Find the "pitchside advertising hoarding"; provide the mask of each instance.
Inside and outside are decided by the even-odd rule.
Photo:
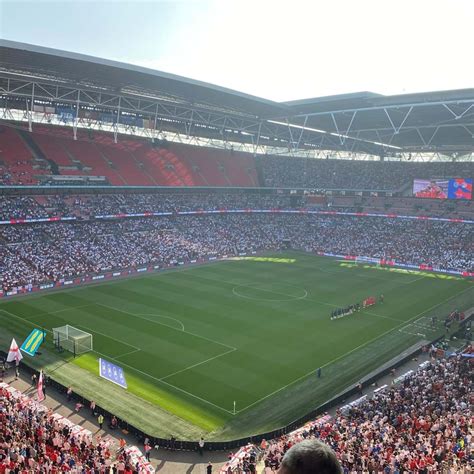
[[[430,180],[420,179],[415,179],[413,185],[413,194],[415,197],[436,199],[470,200],[472,199],[472,178],[454,178],[450,179],[434,179]]]
[[[102,358],[99,358],[99,371],[100,377],[104,378],[115,384],[127,389],[127,385],[123,368],[108,361]]]

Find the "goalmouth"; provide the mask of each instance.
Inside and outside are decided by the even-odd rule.
[[[73,353],[76,356],[93,350],[93,335],[69,325],[65,325],[57,328],[53,328],[53,338],[55,346],[59,351],[66,350]]]

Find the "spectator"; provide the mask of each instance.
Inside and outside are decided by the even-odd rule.
[[[280,465],[279,474],[342,474],[342,469],[333,450],[318,440],[313,439],[311,440],[305,440],[292,446],[285,454]]]

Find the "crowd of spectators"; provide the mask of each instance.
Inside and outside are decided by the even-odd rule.
[[[471,271],[474,267],[474,230],[472,225],[460,223],[309,214],[220,214],[208,215],[153,217],[99,221],[59,222],[0,226],[0,268],[3,290],[8,291],[15,287],[51,281],[56,282],[66,278],[146,265],[174,265],[183,262],[255,251],[278,251],[289,247],[310,252],[325,252],[343,255],[354,255],[388,259],[415,265],[425,264],[448,270]]]
[[[93,436],[91,432],[76,425],[5,384],[0,384],[0,473],[50,473],[61,472],[78,473],[93,472],[102,473],[115,472],[122,473],[155,472],[139,458],[124,443],[117,443],[110,437]]]
[[[293,207],[297,204],[302,206],[302,200],[297,201],[288,195],[247,193],[243,192],[225,193],[206,192],[200,193],[189,193],[132,194],[126,195],[122,194],[90,195],[81,197],[77,196],[74,201],[73,206],[80,209],[82,215],[87,216],[152,212],[168,212],[231,209],[245,209],[250,208],[255,209],[288,208]]]
[[[318,438],[331,447],[336,453],[345,473],[362,472],[391,474],[404,472],[419,473],[471,473],[473,460],[471,451],[473,431],[472,418],[473,366],[469,359],[459,356],[446,359],[433,360],[406,378],[402,383],[392,386],[352,408],[345,414],[338,412],[334,418],[320,423],[312,423],[311,427],[264,444],[266,473],[276,472],[285,453],[291,446],[305,439]]]
[[[44,218],[49,216],[48,211],[39,205],[35,198],[28,196],[16,196],[12,197],[2,196],[0,200],[0,219],[23,219]]]
[[[374,161],[298,158],[291,158],[266,155],[260,158],[266,186],[275,187],[291,187],[337,189],[372,190],[399,190],[402,186],[411,184],[414,179],[450,178],[457,177],[474,177],[474,162],[428,162]]]
[[[227,193],[212,192],[190,193],[180,193],[124,194],[78,195],[59,195],[7,197],[0,197],[0,219],[24,219],[69,216],[88,218],[98,215],[125,214],[152,212],[166,212],[206,210],[259,208],[263,209],[299,207],[303,206],[303,200],[287,195],[237,192]]]
[[[410,197],[326,196],[322,194],[316,203],[311,195],[297,195],[284,193],[228,192],[204,192],[132,194],[53,195],[0,197],[0,220],[45,218],[50,217],[74,217],[78,219],[90,219],[100,215],[133,214],[152,212],[181,212],[205,210],[209,211],[225,209],[276,209],[319,208],[323,210],[343,210],[354,212],[394,213],[409,215],[422,215],[436,217],[445,217],[474,219],[474,201],[465,201],[422,199]]]

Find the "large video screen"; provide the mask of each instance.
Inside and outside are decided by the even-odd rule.
[[[415,179],[413,185],[413,195],[420,198],[468,200],[472,199],[472,179],[468,178],[454,178],[442,180],[438,179],[428,180]]]

